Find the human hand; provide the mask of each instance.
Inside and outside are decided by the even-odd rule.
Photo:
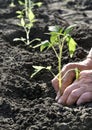
[[[81,72],[83,70],[87,70],[92,69],[92,60],[89,58],[87,58],[87,59],[81,62],[69,63],[65,65],[62,69],[61,73],[62,77],[67,73],[67,74],[63,80],[62,81],[62,94],[64,90],[64,89],[74,81],[75,77],[75,71],[68,71],[72,69],[72,70],[76,68],[78,68]],[[52,84],[56,92],[58,92],[59,88],[58,77],[58,75],[52,79]]]
[[[67,74],[62,81],[62,91],[61,91],[63,95],[64,90],[70,85],[71,85],[75,78],[75,71],[70,71],[68,70],[78,68],[81,72],[83,70],[92,69],[92,62],[91,64],[92,60],[89,58],[87,58],[87,59],[81,62],[75,63],[70,63],[64,66],[61,73],[62,73],[62,76],[64,76],[67,71],[68,73]],[[61,93],[59,91],[58,80],[57,76],[52,80],[52,84],[57,94],[56,100],[57,99],[61,96]]]
[[[63,94],[61,96],[60,92],[57,93],[57,97],[56,98],[57,102],[65,105],[71,105],[75,103],[78,105],[83,103],[92,101],[92,70],[85,70],[80,72],[80,76],[78,80],[76,80],[64,90]]]

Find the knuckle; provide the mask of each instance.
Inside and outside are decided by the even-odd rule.
[[[65,95],[68,95],[70,93],[70,89],[71,88],[67,87],[64,92]]]
[[[63,70],[67,70],[66,71],[71,69],[75,69],[78,65],[74,63],[70,63],[66,64],[63,68]]]
[[[72,65],[72,63],[68,63],[66,66],[66,69],[70,69]]]
[[[66,64],[63,68],[65,70],[69,69],[71,67],[71,63]]]
[[[71,92],[71,98],[77,98],[78,96],[77,92],[74,90]]]
[[[89,73],[89,70],[84,70],[80,72],[80,75],[85,75],[86,77]]]
[[[81,76],[85,74],[85,70],[84,70],[80,72],[80,74]]]

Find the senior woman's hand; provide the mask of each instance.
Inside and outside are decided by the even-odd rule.
[[[76,80],[70,85],[65,89],[62,95],[62,97],[58,92],[57,99],[56,97],[57,102],[65,105],[71,105],[75,103],[79,105],[80,104],[87,102],[92,101],[92,70],[85,70],[80,72],[80,76],[78,80]]]
[[[65,105],[71,105],[75,103],[80,104],[86,102],[90,102],[88,101],[92,100],[92,72],[92,59],[88,58],[87,59],[81,62],[75,63],[70,63],[64,66],[61,72],[61,74],[63,77],[65,73],[68,72],[62,81],[62,89],[60,93],[59,89],[57,76],[52,80],[52,84],[57,94],[56,98],[57,102]],[[75,80],[75,71],[69,71],[70,69],[74,69],[77,68],[80,70],[80,75],[78,80]]]

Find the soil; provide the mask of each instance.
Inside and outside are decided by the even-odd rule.
[[[25,38],[25,33],[23,29],[17,25],[18,20],[16,15],[16,11],[20,8],[16,0],[16,7],[12,8],[9,6],[10,2],[9,0],[0,0],[0,130],[91,130],[92,128],[92,102],[91,102],[78,106],[75,104],[71,106],[64,106],[56,103],[55,98],[56,94],[52,86],[51,81],[53,77],[48,71],[43,70],[32,79],[30,79],[30,76],[34,71],[32,67],[34,65],[38,65],[47,66],[51,65],[54,73],[57,74],[57,60],[52,50],[48,50],[40,53],[39,49],[30,48],[21,42],[20,41],[16,42],[13,41],[14,38],[24,36]],[[88,52],[92,46],[92,0],[50,0],[41,0],[44,4],[39,8],[35,7],[34,11],[37,19],[37,21],[34,26],[31,30],[30,36],[30,40],[31,40],[37,37],[43,40],[49,39],[49,37],[45,34],[48,30],[48,26],[53,25],[59,25],[63,27],[67,27],[69,25],[77,23],[77,28],[73,31],[72,36],[78,44],[73,58],[70,58],[66,46],[64,47],[62,63],[64,65],[70,62],[79,61],[83,60],[87,57]],[[34,44],[38,44],[35,41]],[[35,2],[40,0],[35,0]]]

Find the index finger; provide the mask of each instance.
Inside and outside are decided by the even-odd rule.
[[[62,88],[62,93],[63,93],[67,86],[68,86],[73,83],[73,82],[75,78],[75,70],[69,70],[71,71],[67,71],[61,82],[62,82],[62,86],[61,90]]]
[[[72,69],[78,68],[79,70],[82,70],[83,69],[83,65],[79,63],[69,63],[63,67],[61,72],[61,77],[63,77],[65,75],[64,79],[61,81],[62,82],[62,93],[68,85],[69,86],[73,81],[75,77],[75,71],[69,71],[70,70]],[[58,75],[56,77],[53,78],[51,82],[52,82],[52,85],[57,93],[59,91],[59,82],[58,82]],[[67,75],[65,75],[67,73]],[[69,71],[69,72],[68,71]],[[68,73],[67,72],[68,72]]]
[[[61,72],[62,81],[61,79],[62,89],[62,93],[64,90],[64,89],[72,83],[75,77],[75,72],[74,68],[76,67],[70,66],[70,68],[68,64],[68,68],[66,64],[65,68],[64,66]],[[60,91],[59,90],[59,84],[58,75],[52,79],[52,84],[56,92]],[[72,70],[72,68],[73,68],[73,69]]]

